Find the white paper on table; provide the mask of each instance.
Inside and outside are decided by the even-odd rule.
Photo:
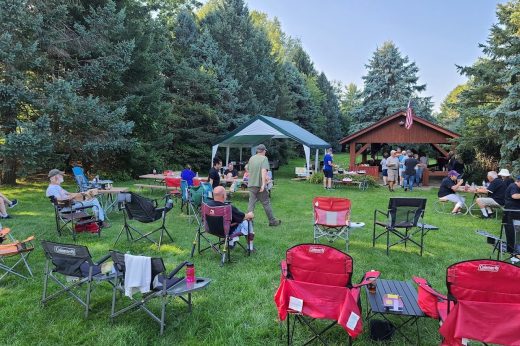
[[[351,330],[355,330],[355,328],[360,318],[360,316],[353,312],[351,312],[351,313],[348,320],[346,324],[346,327]]]
[[[292,296],[290,296],[289,305],[289,309],[300,312],[302,312],[303,306],[303,300]]]

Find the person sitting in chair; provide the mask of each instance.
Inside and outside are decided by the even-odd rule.
[[[234,243],[239,240],[239,236],[243,235],[247,236],[248,232],[249,222],[253,220],[254,216],[253,212],[244,213],[234,206],[232,204],[232,216],[230,232],[230,237],[229,246],[232,247],[236,244]],[[225,188],[221,186],[218,186],[213,189],[213,200],[208,200],[207,204],[210,206],[222,206],[226,205],[225,201],[226,197],[226,193]],[[249,250],[253,252],[254,250],[253,246],[254,232],[251,224],[251,228],[249,230],[249,239],[248,237]]]
[[[238,172],[235,168],[234,170],[234,166],[232,163],[228,163],[228,165],[225,171],[224,172],[224,179],[226,183],[227,186],[231,186],[234,181],[238,178]]]
[[[58,201],[75,201],[71,208],[76,208],[88,206],[94,207],[93,211],[97,213],[98,219],[101,223],[100,226],[106,228],[110,226],[105,220],[105,213],[98,199],[93,196],[97,196],[97,189],[91,189],[85,192],[73,193],[68,192],[60,186],[64,180],[63,175],[65,173],[57,169],[53,169],[49,171],[48,176],[50,180],[50,183],[46,191],[46,197],[54,197]]]
[[[502,179],[499,178],[497,172],[493,171],[489,171],[487,174],[487,178],[490,183],[488,187],[481,187],[477,189],[477,193],[483,193],[489,195],[486,197],[480,197],[475,200],[480,209],[484,218],[488,219],[493,212],[492,208],[499,208],[504,205],[505,201],[505,193],[506,187]]]
[[[439,199],[443,200],[447,200],[451,202],[455,203],[454,209],[452,210],[452,214],[461,214],[461,208],[465,205],[465,198],[456,193],[463,182],[463,179],[459,178],[459,174],[456,170],[452,170],[448,172],[448,176],[443,179],[440,186],[438,193]]]
[[[18,202],[16,199],[10,200],[1,193],[0,194],[0,219],[7,219],[12,217],[7,213],[6,207],[12,208],[18,204]]]

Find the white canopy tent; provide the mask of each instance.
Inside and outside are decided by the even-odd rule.
[[[292,139],[302,144],[304,150],[306,161],[306,169],[310,170],[311,149],[315,149],[315,167],[318,167],[319,149],[325,149],[330,147],[330,144],[306,130],[291,122],[261,115],[258,115],[230,133],[216,141],[212,148],[212,159],[216,156],[219,147],[226,147],[226,165],[228,164],[230,148],[240,148],[240,161],[242,161],[242,148],[251,148],[251,155],[255,154],[257,145],[270,139],[287,138]]]

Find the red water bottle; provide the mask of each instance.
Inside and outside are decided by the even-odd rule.
[[[193,286],[195,282],[195,268],[193,263],[189,262],[188,262],[186,266],[186,282],[187,286]]]

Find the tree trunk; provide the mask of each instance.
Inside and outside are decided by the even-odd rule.
[[[0,184],[15,185],[16,183],[16,159],[6,158],[2,168],[3,168],[1,173],[0,176]]]

